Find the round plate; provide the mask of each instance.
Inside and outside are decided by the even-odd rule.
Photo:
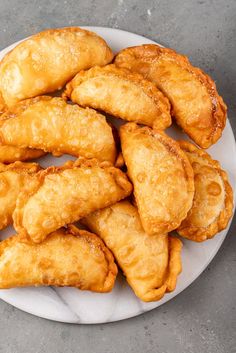
[[[139,300],[134,294],[121,275],[118,276],[115,287],[111,293],[105,294],[94,293],[66,287],[62,288],[47,287],[33,288],[20,288],[5,290],[0,290],[0,298],[18,308],[35,315],[45,318],[62,322],[90,324],[111,322],[129,318],[150,310],[159,306],[173,298],[191,284],[204,270],[216,254],[226,236],[228,229],[226,229],[210,240],[203,243],[196,243],[183,239],[184,244],[182,254],[182,258],[183,270],[178,279],[176,290],[173,292],[165,295],[163,299],[157,302],[145,303]],[[209,149],[210,154],[221,163],[222,167],[228,172],[231,184],[235,191],[236,177],[236,159],[232,157],[236,155],[234,135],[228,120],[222,137],[218,143]],[[146,38],[132,33],[116,29],[96,27],[85,27],[88,29],[97,33],[104,38],[115,53],[125,47],[148,43],[156,43]],[[45,167],[53,164],[58,165],[63,164],[64,161],[71,157],[65,156],[58,158],[48,156],[40,159],[40,164]],[[177,127],[173,126],[168,129],[167,133],[176,139],[188,139]],[[19,43],[15,43],[0,52],[0,60],[10,50]],[[12,227],[2,232],[4,238],[14,232]]]

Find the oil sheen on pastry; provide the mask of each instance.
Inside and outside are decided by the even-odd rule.
[[[21,190],[26,184],[30,185],[33,175],[40,170],[40,166],[35,163],[29,163],[15,162],[15,163],[7,165],[0,163],[0,230],[12,223],[12,216],[15,209],[16,203],[17,198]]]
[[[203,241],[213,237],[217,233],[226,228],[229,221],[232,215],[233,203],[233,195],[231,186],[230,186],[226,172],[222,170],[218,161],[212,159],[209,154],[186,141],[180,141],[180,146],[186,154],[190,161],[194,172],[195,191],[192,208],[189,211],[186,219],[184,219],[177,231],[183,237],[196,241]]]
[[[14,226],[18,233],[22,238],[29,237],[35,242],[40,242],[44,240],[48,234],[65,225],[76,221],[90,213],[98,209],[109,206],[126,197],[132,192],[132,186],[125,174],[118,169],[114,167],[108,162],[99,163],[96,159],[88,160],[81,158],[74,162],[67,162],[63,167],[51,167],[41,172],[37,173],[34,185],[30,185],[21,192],[17,200],[17,205],[14,214]]]
[[[59,155],[64,153],[73,155],[78,157],[81,156],[88,158],[96,158],[102,161],[107,160],[114,163],[116,155],[116,148],[111,126],[106,122],[106,118],[92,109],[86,108],[82,108],[77,105],[67,104],[62,98],[58,97],[41,96],[20,102],[10,109],[0,117],[0,139],[3,144],[13,145],[22,148],[30,147],[31,148],[36,148]]]
[[[98,292],[109,292],[113,288],[117,272],[117,268],[111,253],[96,235],[79,229],[74,226],[70,226],[66,229],[61,229],[54,232],[41,244],[37,244],[30,242],[21,242],[21,238],[16,235],[5,240],[0,243],[0,289],[16,287],[35,286],[72,286],[84,290],[88,290]]]
[[[153,301],[160,300],[166,292],[172,292],[175,288],[178,274],[181,272],[181,252],[182,244],[180,240],[164,234],[156,234],[152,236],[148,235],[143,229],[140,220],[137,209],[127,201],[122,201],[105,209],[96,211],[83,219],[83,223],[89,227],[93,232],[100,236],[115,257],[118,264],[122,270],[129,284],[140,299],[144,301]]]
[[[41,150],[26,148],[22,148],[14,146],[6,145],[0,143],[0,163],[4,163],[7,164],[12,163],[16,161],[26,161],[39,158],[45,155],[45,152]]]
[[[144,79],[143,76],[129,71],[125,69],[118,68],[114,65],[109,65],[102,67],[94,67],[86,71],[82,71],[75,76],[72,81],[67,84],[63,97],[68,97],[74,102],[85,107],[90,107],[104,111],[118,118],[139,123],[160,129],[165,129],[171,125],[170,106],[168,99],[163,94],[153,83]]]
[[[143,227],[147,234],[164,234],[176,229],[187,215],[187,213],[191,207],[194,193],[194,180],[192,167],[185,154],[180,148],[177,142],[172,139],[162,132],[145,127],[139,127],[134,123],[129,123],[122,126],[120,130],[121,142],[123,156],[128,170],[128,174],[134,186],[134,194]]]
[[[77,27],[68,27],[66,28],[45,30],[25,40],[19,44],[3,58],[0,64],[0,90],[4,101],[7,106],[12,106],[18,101],[61,89],[77,73],[83,69],[87,69],[95,65],[105,65],[113,60],[113,55],[111,50],[103,39],[94,33]]]
[[[214,81],[200,69],[192,66],[187,57],[179,54],[171,49],[163,48],[157,45],[149,44],[129,48],[122,50],[117,56],[114,63],[119,67],[126,68],[132,71],[140,73],[146,78],[155,83],[158,88],[169,98],[172,106],[172,115],[175,117],[176,121],[187,134],[202,148],[208,148],[220,138],[226,122],[226,106],[222,99],[217,92]]]

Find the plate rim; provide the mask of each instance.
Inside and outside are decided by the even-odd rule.
[[[6,290],[0,290],[0,299],[22,311],[38,317],[46,319],[57,322],[69,323],[80,324],[100,324],[105,323],[116,322],[124,320],[138,316],[146,312],[156,309],[161,306],[173,299],[182,292],[195,282],[208,266],[217,254],[222,245],[230,230],[231,225],[234,218],[236,198],[236,192],[234,192],[234,203],[233,214],[231,219],[226,229],[225,228],[225,233],[222,237],[211,255],[208,259],[204,264],[203,268],[200,269],[195,277],[185,282],[184,288],[176,289],[169,298],[168,293],[164,302],[158,305],[159,301],[155,302],[154,307],[146,309],[143,309],[138,312],[136,311],[131,314],[125,315],[121,317],[114,319],[103,321],[86,322],[84,321],[80,322],[71,320],[67,321],[64,319],[56,319],[46,314],[36,314],[33,309],[26,309],[19,306],[13,303],[11,299],[2,298],[1,292]],[[112,28],[105,26],[78,26],[80,27],[94,32],[103,30],[112,32],[121,33],[133,36],[140,40],[141,39],[152,42],[154,44],[163,45],[147,37],[131,32],[121,29],[116,28]],[[28,36],[11,44],[8,46],[0,50],[0,54],[4,53],[4,55],[14,48],[17,45],[31,36]],[[227,115],[227,123],[229,126],[229,130],[232,136],[234,144],[234,149],[236,152],[236,143],[235,138],[232,127]],[[236,178],[234,175],[234,183],[232,186],[233,190],[236,190]],[[79,27],[77,26],[65,26],[61,27],[56,28],[75,27]]]

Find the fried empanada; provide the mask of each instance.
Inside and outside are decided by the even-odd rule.
[[[52,29],[41,32],[27,39],[18,45],[4,57],[0,64],[0,89],[5,104],[9,107],[22,100],[61,89],[78,72],[83,69],[87,69],[95,65],[105,65],[113,60],[113,55],[111,50],[103,39],[94,33],[77,27],[68,27],[59,29]]]
[[[94,67],[87,71],[82,71],[76,75],[72,81],[67,84],[63,97],[68,97],[74,102],[85,107],[90,107],[104,111],[118,118],[130,121],[134,121],[146,125],[160,129],[165,129],[171,125],[170,106],[168,99],[164,96],[162,92],[157,89],[153,83],[144,79],[142,75],[136,74],[124,69],[118,68],[114,65],[108,65],[104,67]]]
[[[33,175],[40,170],[40,166],[35,163],[29,163],[15,162],[14,164],[6,165],[0,163],[0,230],[12,223],[12,215],[14,211],[16,205],[16,201],[21,189],[27,184],[28,185],[31,183]]]
[[[22,148],[14,146],[5,145],[0,143],[0,163],[7,163],[5,164],[13,163],[16,161],[26,161],[39,158],[45,155],[45,152],[41,150],[32,149],[28,148]]]
[[[172,139],[162,132],[145,127],[141,128],[134,123],[129,123],[122,126],[120,130],[121,142],[123,156],[128,170],[128,174],[134,186],[134,193],[142,224],[147,234],[164,234],[176,229],[187,215],[187,213],[191,207],[194,193],[194,180],[192,167],[185,154],[180,148],[177,142]]]
[[[24,148],[28,147],[33,148],[38,148],[58,155],[63,153],[90,158],[96,158],[102,161],[107,160],[114,163],[116,155],[116,148],[111,126],[106,122],[106,118],[92,109],[85,109],[75,105],[67,104],[62,98],[58,97],[41,96],[20,102],[0,117],[0,139],[2,143]]]
[[[29,237],[35,242],[40,242],[44,240],[48,234],[65,225],[76,221],[90,213],[98,209],[109,206],[126,197],[132,192],[132,186],[125,174],[107,162],[100,163],[96,160],[86,160],[81,158],[74,162],[67,162],[63,167],[51,167],[41,172],[37,173],[34,185],[30,185],[23,190],[18,197],[15,211],[13,216],[14,220],[14,226],[18,233],[23,237]]]
[[[179,239],[171,237],[166,234],[161,234],[150,236],[143,230],[138,213],[136,208],[126,201],[122,201],[103,210],[96,211],[85,218],[81,221],[102,238],[106,245],[112,252],[125,275],[128,282],[138,297],[144,301],[153,301],[160,300],[166,292],[175,290],[177,277],[181,270],[181,252],[182,244]]]
[[[233,205],[233,195],[231,186],[230,186],[226,172],[222,170],[218,161],[212,159],[209,154],[186,141],[180,141],[180,146],[186,154],[190,161],[194,172],[195,192],[192,207],[188,213],[187,217],[183,221],[177,231],[180,235],[191,240],[200,242],[213,237],[218,232],[225,229],[232,215]]]
[[[84,290],[88,290],[98,292],[109,292],[113,288],[117,273],[117,266],[115,265],[113,256],[100,239],[94,234],[79,229],[74,226],[69,226],[68,229],[61,229],[49,235],[47,239],[41,244],[37,244],[30,242],[21,242],[21,238],[15,235],[5,240],[0,243],[0,289],[16,287],[33,286],[72,286]]]
[[[5,112],[7,108],[2,96],[1,91],[0,93],[0,116]]]
[[[218,95],[214,81],[200,69],[193,66],[186,57],[177,53],[171,49],[163,48],[157,45],[149,44],[145,45],[128,48],[121,51],[117,56],[114,63],[119,67],[126,68],[132,71],[140,73],[146,78],[155,83],[160,90],[169,98],[172,106],[172,115],[175,117],[176,121],[187,134],[202,148],[208,148],[220,138],[226,122],[226,114],[227,108],[222,98]]]

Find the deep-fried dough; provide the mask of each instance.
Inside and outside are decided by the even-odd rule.
[[[51,167],[41,172],[37,173],[34,185],[30,185],[21,192],[17,200],[17,205],[14,214],[14,226],[18,233],[23,237],[29,237],[35,242],[40,242],[44,240],[48,234],[65,225],[76,221],[90,213],[98,209],[109,206],[124,198],[130,194],[132,190],[132,186],[129,182],[125,174],[118,169],[114,168],[109,162],[100,163],[96,160],[86,160],[81,158],[74,162],[67,162],[63,167]]]
[[[82,156],[88,158],[96,158],[102,161],[107,160],[114,163],[116,155],[116,149],[111,126],[106,122],[106,118],[92,109],[85,109],[75,105],[67,104],[62,98],[58,97],[41,96],[20,102],[0,117],[0,139],[2,143],[24,148],[28,147],[41,149],[45,151],[60,154],[66,153],[76,156]]]
[[[175,141],[162,132],[153,130],[147,127],[142,128],[133,123],[129,123],[122,126],[120,130],[122,151],[124,159],[128,169],[128,174],[134,186],[134,193],[143,227],[147,234],[164,234],[176,229],[187,215],[187,213],[191,207],[194,193],[194,188],[193,171],[191,165],[186,156]]]
[[[118,54],[115,60],[115,64],[119,67],[130,69],[132,71],[140,73],[146,78],[154,82],[157,86],[169,98],[172,105],[172,112],[177,122],[182,128],[197,144],[203,148],[208,148],[220,138],[226,122],[226,106],[222,98],[218,95],[215,84],[212,79],[201,70],[191,65],[189,61],[186,57],[175,52],[174,50],[160,47],[156,45],[149,44],[125,49]]]
[[[6,165],[0,163],[0,230],[12,223],[12,215],[16,205],[16,201],[19,193],[22,188],[27,184],[28,185],[30,184],[33,176],[40,168],[39,164],[33,163],[29,163],[15,162],[14,164]]]
[[[80,230],[70,225],[68,229],[60,229],[53,233],[41,244],[35,244],[31,242],[22,242],[19,236],[13,236],[5,240],[0,243],[0,288],[4,289],[7,288],[29,286],[72,286],[84,290],[89,290],[99,292],[109,292],[113,288],[117,272],[117,268],[114,262],[113,256],[100,239],[94,234]]]
[[[3,99],[1,92],[0,93],[0,116],[5,112],[7,108]]]
[[[12,163],[16,161],[26,161],[39,158],[45,155],[45,152],[41,150],[32,149],[28,148],[21,148],[14,146],[5,145],[0,143],[0,163],[5,163],[7,164]]]
[[[89,215],[81,221],[90,228],[90,229],[101,237],[109,249],[111,250],[124,273],[128,282],[138,297],[144,301],[155,301],[161,299],[166,292],[174,291],[176,285],[177,277],[181,270],[181,259],[180,254],[182,246],[180,239],[171,237],[166,234],[162,234],[150,236],[145,233],[140,222],[139,216],[136,208],[132,206],[128,201],[122,201],[103,210],[97,211]]]
[[[170,106],[168,99],[164,96],[162,92],[157,89],[154,84],[144,79],[142,75],[136,74],[124,69],[118,68],[114,65],[108,65],[104,67],[94,67],[87,71],[82,71],[76,75],[74,79],[67,84],[63,97],[68,97],[74,102],[85,107],[90,107],[104,111],[118,118],[130,121],[134,121],[146,125],[160,129],[164,129],[171,125]]]
[[[189,211],[186,219],[184,219],[177,231],[182,236],[191,240],[200,242],[213,237],[218,232],[225,229],[232,215],[233,203],[233,195],[231,186],[230,186],[226,172],[222,170],[218,161],[212,159],[209,154],[186,141],[180,141],[180,146],[187,155],[193,168],[195,184],[195,191],[192,208]]]
[[[33,97],[60,89],[77,73],[83,69],[87,69],[95,65],[105,65],[111,61],[113,57],[111,50],[103,39],[94,33],[75,27],[67,27],[69,28],[52,29],[41,32],[27,39],[18,45],[4,57],[0,64],[0,89],[3,99],[7,106],[11,106],[21,100]]]

